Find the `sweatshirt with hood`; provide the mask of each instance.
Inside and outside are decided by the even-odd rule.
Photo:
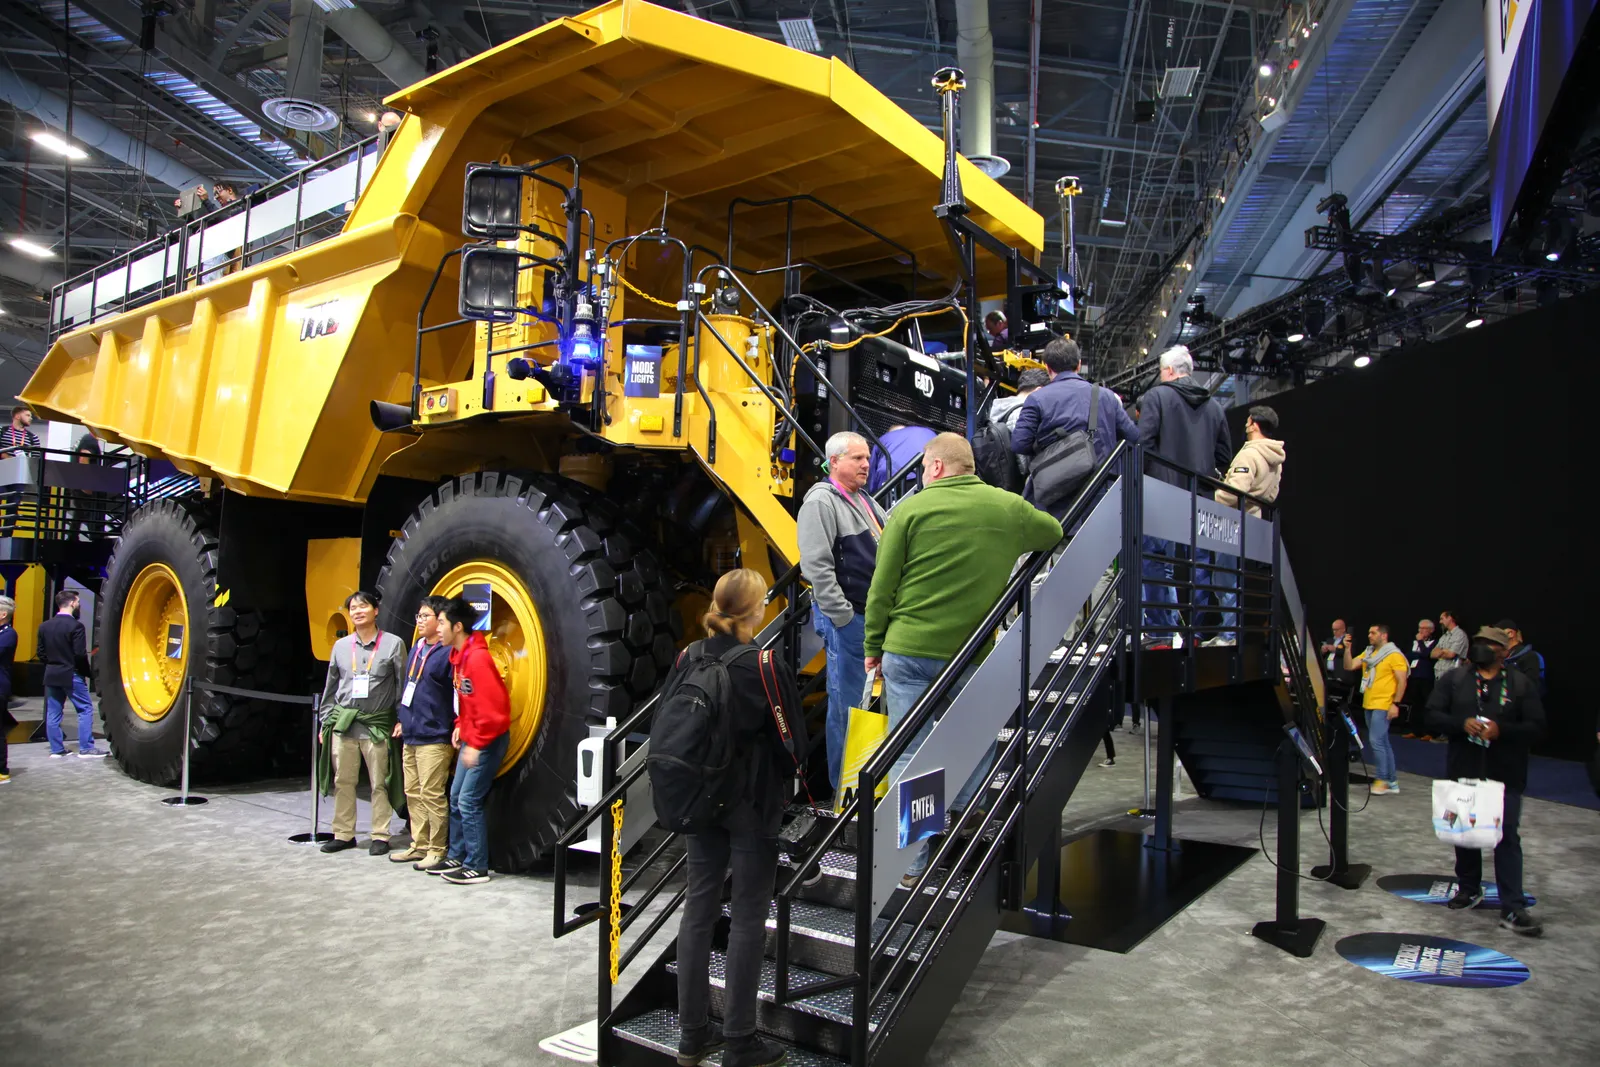
[[[1278,494],[1285,453],[1283,441],[1266,438],[1256,438],[1246,442],[1231,462],[1224,479],[1228,485],[1268,502],[1274,502]],[[1215,501],[1229,507],[1237,506],[1238,497],[1219,489],[1215,494]],[[1254,503],[1248,503],[1246,509],[1249,514],[1260,516],[1262,510]]]
[[[840,629],[848,625],[857,614],[863,614],[876,563],[878,541],[887,516],[870,495],[861,490],[847,496],[830,478],[824,478],[806,491],[796,523],[802,575],[812,587],[815,607]]]
[[[1168,382],[1161,382],[1141,398],[1139,426],[1142,441],[1150,451],[1179,466],[1213,478],[1228,468],[1234,452],[1231,436],[1222,407],[1205,388],[1186,375]],[[1185,483],[1180,473],[1155,463],[1148,472],[1176,486]]]

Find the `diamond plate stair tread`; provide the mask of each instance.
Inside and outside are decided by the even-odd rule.
[[[850,947],[854,947],[854,914],[849,910],[797,899],[790,902],[790,928],[792,932]],[[890,942],[885,954],[892,956],[899,954],[912,928],[910,923],[903,923]],[[926,928],[918,938],[911,956],[913,960],[919,959],[933,941],[935,931]],[[874,922],[872,937],[875,944],[881,939],[888,926],[888,919],[880,918]],[[765,927],[773,932],[777,930],[777,905],[775,901],[771,904]],[[723,915],[731,914],[731,906],[724,902]]]
[[[830,850],[823,853],[818,865],[824,875],[843,879],[854,880],[856,876],[856,857],[854,853],[840,850]],[[786,855],[779,858],[784,866],[792,869],[798,862]]]
[[[618,1024],[615,1028],[616,1035],[629,1041],[671,1057],[676,1057],[680,1031],[676,1013],[663,1007]],[[847,1067],[845,1062],[822,1053],[787,1045],[787,1064],[791,1067]],[[722,1054],[718,1052],[706,1058],[703,1063],[720,1067]]]
[[[844,988],[789,1002],[783,1006],[846,1025],[852,1024],[853,989]],[[768,1003],[776,1003],[776,962],[770,959],[764,959],[758,990],[759,999]],[[789,965],[791,988],[835,980],[835,976],[794,965]],[[725,989],[726,954],[713,950],[710,960],[710,983],[714,988]],[[888,1009],[888,1004],[881,1004],[873,1010],[868,1029],[876,1030]],[[667,965],[668,973],[677,974],[677,960]]]

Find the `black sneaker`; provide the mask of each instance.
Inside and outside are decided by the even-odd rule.
[[[354,838],[348,839],[338,839],[336,838],[321,845],[320,850],[325,853],[335,853],[346,850],[356,848],[356,842]]]
[[[447,872],[458,870],[463,866],[462,862],[446,857],[431,865],[425,865],[418,868],[431,875],[442,875]]]
[[[492,875],[488,872],[460,866],[457,869],[446,871],[441,875],[442,880],[451,884],[464,885],[482,884],[492,880]]]
[[[715,1022],[709,1022],[702,1026],[682,1031],[677,1056],[677,1063],[682,1067],[696,1067],[710,1054],[724,1048],[724,1039],[720,1028]]]
[[[722,1067],[776,1067],[787,1062],[787,1054],[784,1048],[769,1041],[758,1034],[752,1034],[745,1037],[728,1039],[721,1061]]]
[[[1099,766],[1108,768],[1115,766],[1115,757],[1109,757],[1099,763]]]
[[[1501,927],[1523,936],[1534,937],[1541,936],[1543,931],[1542,923],[1524,910],[1516,909],[1501,916],[1500,923]]]
[[[1452,910],[1467,910],[1475,907],[1484,900],[1484,893],[1481,888],[1470,892],[1461,887],[1452,898],[1446,903],[1446,907]]]
[[[390,853],[390,845],[387,839],[372,839],[369,844],[369,855],[374,856],[381,856]]]

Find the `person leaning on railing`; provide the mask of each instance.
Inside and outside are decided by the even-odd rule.
[[[1275,410],[1262,404],[1251,408],[1245,422],[1245,443],[1229,464],[1223,480],[1230,486],[1260,500],[1271,503],[1277,500],[1285,457],[1284,443],[1278,439],[1279,418]],[[1241,621],[1238,616],[1238,575],[1232,569],[1239,566],[1239,557],[1200,550],[1196,571],[1196,584],[1226,587],[1230,590],[1219,594],[1208,589],[1197,594],[1197,600],[1219,604],[1224,609],[1221,613],[1222,625],[1233,625],[1235,630],[1222,632],[1203,642],[1209,645],[1236,645]],[[1239,496],[1219,489],[1213,494],[1216,501],[1226,507],[1238,507]],[[1261,516],[1260,506],[1252,500],[1244,508],[1250,515]],[[1218,567],[1204,566],[1214,558]]]
[[[379,596],[359,590],[348,597],[345,606],[355,631],[334,642],[321,704],[321,744],[318,750],[317,781],[322,794],[334,793],[333,839],[322,846],[322,852],[337,852],[356,847],[356,791],[364,761],[371,789],[371,823],[369,855],[383,855],[389,853],[390,822],[394,810],[404,802],[401,754],[391,741],[405,668],[406,643],[397,635],[378,630],[376,619]]]
[[[1014,494],[988,485],[975,475],[971,444],[957,434],[942,433],[927,444],[922,463],[923,489],[896,506],[885,528],[867,601],[864,647],[866,672],[882,668],[891,729],[903,719],[984,618],[1004,590],[1019,556],[1053,547],[1063,536],[1061,522]],[[996,752],[992,738],[989,748],[952,803],[952,814],[966,807],[986,780]],[[912,885],[928,866],[928,847],[924,842],[905,881]],[[891,772],[898,780],[925,735],[918,735]]]

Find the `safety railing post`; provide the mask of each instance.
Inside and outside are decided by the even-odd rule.
[[[202,805],[208,802],[208,798],[190,795],[190,755],[192,748],[192,683],[186,676],[180,694],[184,704],[183,752],[182,756],[179,795],[162,799],[162,803],[173,806],[191,806]]]
[[[332,840],[334,836],[331,832],[320,831],[320,791],[318,777],[318,766],[321,742],[320,732],[319,695],[313,694],[310,699],[311,765],[309,774],[310,794],[308,831],[291,835],[288,840],[295,843],[315,844]]]

